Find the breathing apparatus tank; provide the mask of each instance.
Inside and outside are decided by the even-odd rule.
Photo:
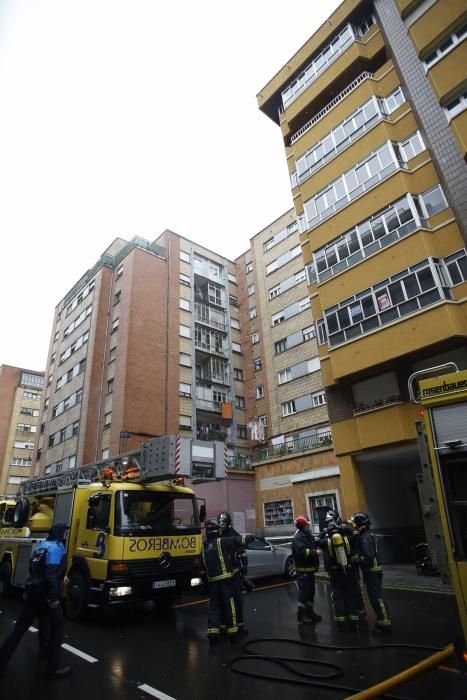
[[[337,563],[345,569],[347,568],[348,562],[343,539],[342,535],[337,532],[332,534],[331,538],[333,545],[334,550]]]

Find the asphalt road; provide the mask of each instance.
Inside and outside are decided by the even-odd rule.
[[[59,681],[44,681],[44,662],[37,659],[38,643],[36,631],[27,632],[0,682],[0,698],[16,700],[93,700],[97,699],[146,700],[151,697],[163,700],[246,700],[259,698],[297,700],[335,700],[351,696],[351,691],[314,687],[302,684],[311,680],[267,660],[256,658],[237,662],[236,667],[246,671],[271,676],[280,676],[283,680],[259,679],[234,673],[229,666],[234,658],[246,654],[242,649],[244,641],[256,638],[274,638],[250,645],[250,652],[259,655],[308,659],[307,663],[295,662],[289,666],[302,674],[329,674],[329,668],[312,664],[309,658],[339,665],[344,675],[326,682],[340,687],[362,689],[393,675],[414,664],[430,654],[428,650],[391,647],[376,649],[380,643],[411,644],[441,648],[455,638],[459,631],[454,597],[447,594],[416,591],[386,590],[385,596],[393,617],[394,633],[390,639],[374,638],[371,633],[372,611],[357,634],[337,632],[331,620],[328,585],[317,583],[316,609],[323,615],[323,621],[315,626],[308,624],[298,627],[296,623],[296,587],[294,582],[271,581],[259,584],[254,592],[245,596],[245,615],[250,635],[231,647],[226,639],[218,647],[210,648],[205,635],[207,608],[205,600],[196,596],[167,615],[160,614],[150,605],[103,614],[92,611],[85,623],[66,622],[63,661],[74,668],[72,676]],[[459,700],[467,697],[467,683],[452,663],[418,678],[392,692],[393,696],[414,700]],[[21,606],[20,596],[0,601],[0,642],[7,635]],[[290,642],[280,642],[277,638],[315,644],[317,648]],[[336,649],[324,649],[322,645],[334,645]],[[358,645],[371,648],[358,650],[352,648]]]

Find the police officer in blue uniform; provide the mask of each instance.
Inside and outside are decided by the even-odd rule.
[[[51,527],[47,539],[36,544],[32,551],[29,568],[30,574],[26,584],[25,603],[12,631],[0,648],[0,677],[2,674],[11,656],[26,632],[36,618],[38,619],[42,642],[47,643],[46,647],[41,649],[41,656],[46,656],[47,660],[46,678],[51,680],[62,678],[69,675],[72,669],[67,666],[61,666],[61,648],[63,632],[63,616],[61,604],[61,595],[66,566],[66,553],[64,539],[68,526],[61,522],[57,522]]]

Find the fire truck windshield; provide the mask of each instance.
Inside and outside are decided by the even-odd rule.
[[[155,534],[159,535],[163,534],[168,535],[183,532],[187,534],[196,534],[200,527],[197,503],[196,499],[190,495],[166,493],[127,491],[121,491],[117,494],[116,509],[116,524],[115,531],[116,535],[126,536],[132,534],[137,534],[141,536]]]

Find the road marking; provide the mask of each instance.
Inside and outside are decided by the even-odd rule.
[[[138,689],[143,691],[156,698],[160,700],[176,700],[171,696],[169,696],[162,692],[146,684],[138,685]]]
[[[64,643],[60,646],[64,649],[74,654],[91,663],[94,663],[98,661],[98,659],[91,656],[68,644]]]

